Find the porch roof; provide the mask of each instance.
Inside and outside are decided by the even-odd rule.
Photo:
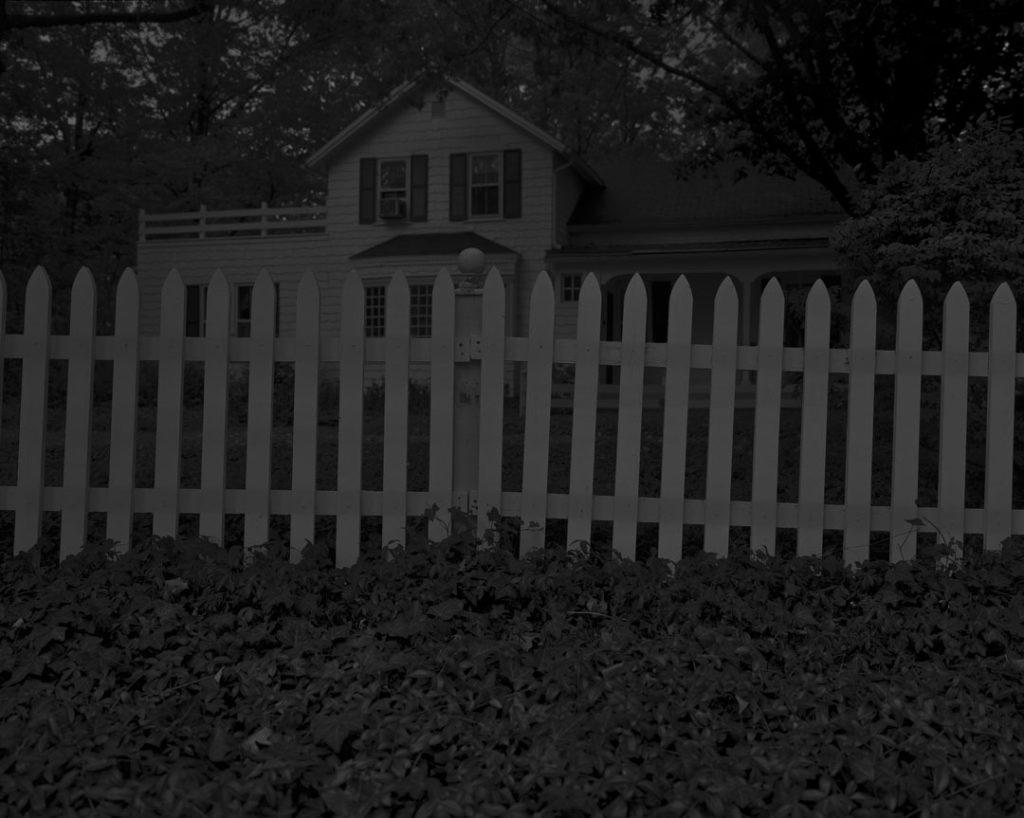
[[[474,247],[488,254],[499,254],[516,255],[516,251],[473,232],[448,232],[446,233],[427,233],[409,234],[397,236],[352,255],[350,260],[391,257],[437,255],[445,255],[453,257],[466,248]]]

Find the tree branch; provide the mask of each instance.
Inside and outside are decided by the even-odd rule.
[[[151,10],[141,11],[86,10],[76,13],[41,14],[22,11],[18,12],[10,11],[0,12],[0,37],[7,30],[30,28],[44,28],[61,26],[112,23],[140,24],[147,23],[169,23],[182,21],[200,15],[205,9],[203,2],[195,2],[173,9],[162,11]]]

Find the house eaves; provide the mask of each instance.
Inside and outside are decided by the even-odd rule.
[[[443,82],[465,94],[482,106],[490,110],[551,149],[562,157],[592,187],[603,188],[604,184],[600,176],[584,159],[568,149],[563,143],[471,85],[462,81],[446,78]],[[404,83],[380,103],[362,114],[306,160],[307,167],[316,169],[326,164],[360,134],[370,127],[391,108],[403,101],[425,83],[423,79]]]

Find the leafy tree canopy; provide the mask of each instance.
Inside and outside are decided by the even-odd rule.
[[[863,216],[847,220],[836,228],[832,242],[834,249],[868,279],[880,300],[893,306],[904,284],[912,278],[919,284],[932,319],[926,326],[933,342],[940,336],[942,300],[954,282],[962,281],[977,315],[975,326],[984,326],[983,314],[990,296],[1000,282],[1010,281],[1019,298],[1024,291],[1019,282],[1024,281],[1024,134],[1004,123],[988,121],[969,128],[956,140],[941,143],[915,159],[900,157],[885,166],[874,183],[865,187],[860,197]]]
[[[1018,0],[936,0],[926,3],[865,0],[606,0],[516,0],[545,16],[564,38],[598,38],[613,59],[639,65],[643,84],[657,86],[690,133],[702,134],[709,154],[738,153],[767,170],[804,173],[824,185],[850,214],[858,212],[857,184],[872,180],[886,164],[901,156],[918,157],[936,142],[952,139],[984,115],[1011,116],[1019,127],[1024,123],[1024,22]]]

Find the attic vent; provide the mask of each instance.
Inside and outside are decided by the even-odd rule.
[[[431,103],[431,117],[436,119],[445,117],[446,111],[446,105],[444,99],[437,99]]]

